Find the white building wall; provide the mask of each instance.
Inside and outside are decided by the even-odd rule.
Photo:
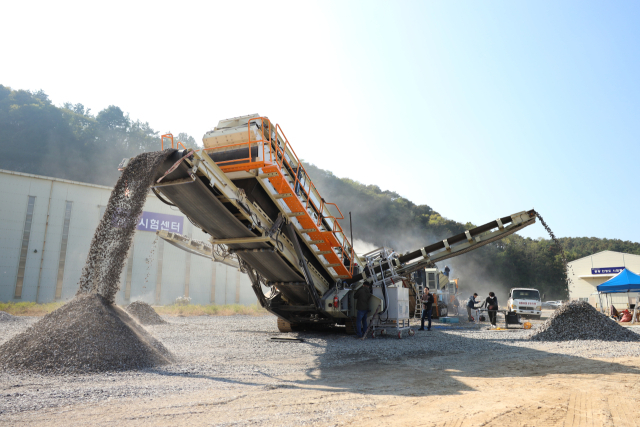
[[[587,297],[595,291],[595,286],[609,279],[610,277],[595,279],[595,282],[579,278],[582,275],[591,274],[592,262],[592,257],[588,256],[568,263],[568,276],[570,280],[569,289],[569,295],[571,300]]]
[[[111,188],[107,187],[0,170],[0,278],[0,301],[30,301],[49,302],[55,300],[66,206],[68,201],[72,204],[60,300],[70,300],[75,294],[92,238],[111,193]],[[255,304],[257,300],[246,275],[240,273],[239,294],[236,293],[237,270],[191,253],[187,263],[187,253],[164,242],[159,301],[155,301],[158,270],[158,248],[161,243],[154,232],[136,230],[131,256],[132,263],[129,300],[126,299],[128,258],[123,269],[121,285],[116,301],[121,304],[142,300],[149,303],[171,304],[178,297],[188,294],[194,304],[225,303]],[[16,284],[29,195],[35,197],[32,223],[28,246],[21,298],[15,298]],[[192,225],[180,211],[164,204],[151,193],[143,211],[169,214],[183,217],[183,234],[192,234],[193,239],[206,240],[207,235]]]
[[[612,251],[603,251],[568,263],[568,275],[570,279],[569,294],[571,300],[588,298],[592,294],[597,293],[597,286],[612,278],[615,275],[592,275],[591,268],[624,267],[637,274],[640,274],[640,255],[629,254]],[[610,296],[614,304],[628,304],[628,297],[626,294]],[[579,277],[581,276],[595,276],[593,277]]]

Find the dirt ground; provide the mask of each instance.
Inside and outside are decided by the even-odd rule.
[[[92,404],[81,404],[13,414],[0,415],[0,426],[18,425],[69,426],[79,425],[118,426],[154,425],[169,426],[291,425],[291,419],[299,420],[296,425],[397,426],[640,426],[640,357],[583,358],[529,349],[513,350],[515,355],[503,356],[503,348],[497,352],[470,356],[465,352],[429,355],[411,354],[395,360],[360,357],[324,370],[313,355],[301,355],[288,359],[256,361],[256,366],[275,364],[316,367],[279,376],[275,387],[273,377],[257,377],[251,381],[230,382],[223,388],[216,386],[188,392],[175,393],[153,398],[120,398]]]
[[[553,357],[523,366],[515,362],[501,363],[499,359],[470,361],[463,357],[456,357],[443,376],[426,361],[408,361],[384,374],[370,368],[363,361],[325,375],[311,371],[309,375],[323,378],[313,385],[299,387],[298,382],[306,382],[308,378],[286,378],[292,385],[273,389],[262,386],[236,387],[223,391],[210,390],[155,399],[133,399],[94,406],[76,406],[21,415],[19,420],[15,418],[0,420],[0,425],[24,424],[50,426],[91,425],[143,425],[176,426],[209,425],[250,425],[252,418],[268,416],[276,426],[291,413],[309,412],[309,425],[377,426],[381,424],[397,426],[640,426],[640,405],[639,358],[614,360],[572,360],[565,357]],[[312,418],[317,405],[331,408],[331,402],[346,399],[363,408],[352,414],[336,413],[333,422],[316,424]],[[475,375],[461,377],[456,373],[468,363],[473,363]],[[358,377],[356,384],[345,382],[354,376]],[[496,374],[501,371],[512,375]]]

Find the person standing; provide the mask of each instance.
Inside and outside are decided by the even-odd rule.
[[[498,301],[496,296],[494,292],[489,292],[489,296],[485,299],[485,304],[487,308],[490,322],[493,327],[496,328],[496,318],[498,307]]]
[[[356,300],[357,317],[356,320],[356,332],[358,337],[362,338],[366,332],[368,328],[367,322],[367,318],[370,296],[371,298],[371,293],[369,289],[369,284],[365,283],[356,292],[354,296]]]
[[[450,273],[450,269],[449,266],[445,266],[444,273],[445,276],[449,277]]]
[[[475,300],[478,295],[477,293],[474,293],[469,299],[467,303],[468,321],[470,321],[470,322],[474,320],[471,315],[471,310],[476,308],[476,304],[480,302]]]
[[[432,293],[431,295],[428,287],[426,287],[423,294],[421,298],[423,306],[423,309],[421,319],[421,327],[419,330],[424,330],[425,317],[428,319],[428,323],[427,330],[429,331],[431,330],[432,312],[432,308],[434,301],[434,297]]]

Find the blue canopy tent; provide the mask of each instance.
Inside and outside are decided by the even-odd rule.
[[[601,293],[617,293],[640,292],[640,275],[638,275],[625,268],[615,276],[609,280],[597,286],[597,291]]]
[[[638,275],[625,268],[615,276],[609,280],[597,286],[597,290],[600,295],[604,294],[637,292],[640,293],[640,275]],[[633,318],[633,323],[635,323],[636,315],[638,308],[636,303]],[[601,307],[604,308],[601,300]]]

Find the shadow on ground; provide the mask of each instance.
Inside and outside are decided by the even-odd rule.
[[[401,340],[390,336],[361,341],[340,332],[326,333],[309,332],[296,334],[301,338],[322,338],[326,340],[325,352],[317,357],[317,366],[306,371],[304,380],[290,382],[290,386],[367,394],[409,396],[450,395],[475,390],[465,383],[465,378],[506,378],[545,377],[558,374],[569,375],[596,374],[602,376],[617,374],[640,375],[640,369],[622,364],[582,357],[567,355],[513,345],[526,339],[509,336],[512,332],[502,332],[503,338],[476,339],[448,333],[441,331],[418,332],[415,337],[407,337]],[[476,334],[500,334],[478,330]],[[358,345],[341,346],[344,342],[351,344],[350,340]],[[289,345],[318,345],[309,343],[293,344]],[[588,346],[590,342],[584,341],[579,345]]]

